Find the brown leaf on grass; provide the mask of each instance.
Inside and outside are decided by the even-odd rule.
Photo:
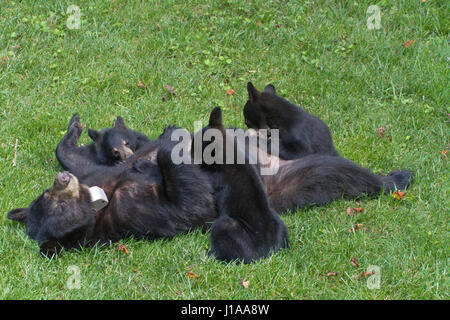
[[[327,273],[327,276],[336,276],[340,273],[336,272],[333,272],[331,271]]]
[[[382,138],[383,138],[386,132],[386,129],[382,126],[378,128],[377,127],[376,131],[381,139]]]
[[[392,197],[396,199],[397,200],[401,200],[405,195],[405,193],[399,190],[396,191],[392,193]]]
[[[257,21],[257,26],[260,27],[263,25],[262,21],[260,20]]]
[[[364,278],[375,274],[375,271],[370,271],[372,272],[363,272],[361,276],[361,278]]]
[[[169,84],[167,84],[165,88],[169,93],[175,96],[176,94],[174,88]]]
[[[229,88],[231,89],[226,90],[226,94],[230,96],[234,96],[236,93],[233,89]]]
[[[347,207],[347,214],[350,215],[351,215],[356,212],[357,213],[359,213],[364,212],[364,208],[358,207],[357,208],[353,208],[349,207],[348,209]]]
[[[239,279],[239,283],[245,288],[243,289],[248,289],[250,282],[249,280],[245,281],[242,280],[244,279]]]
[[[198,279],[199,277],[200,276],[192,272],[188,271],[187,273],[186,271],[186,275],[190,278],[193,278]]]
[[[447,157],[447,155],[448,151],[446,150],[442,151],[441,152],[443,156],[443,159],[446,159]]]
[[[138,87],[143,89],[147,89],[147,85],[146,87],[141,81],[140,79],[138,82]]]
[[[348,229],[348,232],[351,233],[358,230],[362,227],[363,227],[363,224],[355,224],[352,228]]]
[[[409,40],[407,41],[402,44],[406,49],[410,47],[409,46],[413,43],[413,40]]]
[[[122,252],[123,252],[128,255],[129,254],[129,250],[121,243],[119,241],[118,245],[119,251]]]
[[[359,266],[359,264],[356,259],[357,258],[352,257],[351,260],[351,262],[352,266],[357,267]]]
[[[273,27],[278,28],[279,28],[284,25],[281,24],[277,24]]]

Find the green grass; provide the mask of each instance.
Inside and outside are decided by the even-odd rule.
[[[390,299],[449,299],[449,159],[444,159],[441,152],[449,149],[449,1],[418,1],[190,1],[3,1],[0,6],[0,57],[6,57],[0,64],[0,299]],[[36,243],[27,237],[24,227],[6,219],[9,209],[25,206],[52,183],[54,175],[61,169],[54,156],[54,149],[64,133],[71,115],[77,111],[88,128],[110,127],[117,115],[122,115],[129,126],[154,138],[170,123],[193,130],[195,120],[205,120],[214,104],[223,106],[226,124],[242,127],[247,81],[251,81],[260,89],[268,83],[274,83],[280,94],[322,118],[330,127],[337,148],[343,156],[380,174],[396,169],[413,169],[417,178],[402,201],[386,195],[360,201],[365,211],[348,217],[346,208],[359,206],[353,201],[336,201],[324,207],[301,210],[281,216],[289,228],[291,248],[250,265],[223,264],[205,256],[209,243],[209,236],[198,231],[156,241],[123,240],[131,254],[120,252],[116,244],[70,252],[52,260],[40,256]],[[370,265],[377,265],[381,271],[381,288],[370,290],[361,275]],[[81,28],[73,31],[66,27],[67,9],[73,3],[81,8]],[[374,4],[381,8],[381,29],[369,31],[366,25],[368,6]],[[80,269],[81,289],[68,289],[68,267],[74,265]],[[384,126],[392,139],[380,138],[375,130]],[[15,140],[18,139],[17,165],[12,167]],[[357,222],[365,226],[354,233],[347,232]],[[165,88],[169,83],[177,95],[172,97]],[[238,93],[232,98],[225,93],[231,87]],[[239,279],[251,281],[248,289],[243,288]],[[358,268],[349,263],[353,256],[359,262]],[[198,279],[186,276],[188,271],[199,275]],[[82,143],[89,142],[87,134],[83,132]],[[407,40],[414,40],[409,47],[401,46]],[[329,271],[338,272],[337,276],[326,276]],[[138,88],[139,79],[148,89]]]

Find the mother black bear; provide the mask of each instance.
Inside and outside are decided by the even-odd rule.
[[[58,174],[52,187],[39,196],[28,208],[14,209],[7,214],[9,219],[26,222],[28,235],[37,241],[43,253],[52,253],[62,248],[70,248],[119,240],[130,235],[146,238],[168,237],[199,227],[208,226],[218,218],[217,203],[221,198],[215,189],[221,182],[214,182],[214,174],[197,165],[185,164],[174,165],[170,154],[176,142],[170,140],[174,128],[168,128],[157,140],[147,144],[122,163],[114,167],[98,165],[78,152],[77,142],[82,130],[78,116],[73,116],[68,131],[58,147],[60,153],[65,155],[65,166],[71,171]],[[258,197],[269,197],[269,206],[278,213],[310,205],[321,205],[344,196],[353,198],[366,194],[372,196],[383,190],[387,192],[407,188],[412,178],[412,172],[407,170],[395,171],[385,176],[376,175],[348,160],[336,156],[312,155],[300,159],[284,161],[266,154],[279,165],[278,174],[261,177],[265,191],[251,186],[261,184],[253,175],[253,183],[248,184]],[[90,205],[89,187],[96,185],[102,187],[111,201],[106,208],[96,211]],[[228,255],[215,255],[224,260],[239,259],[246,261],[245,256],[233,255],[233,246],[226,248]],[[228,179],[227,188],[239,190],[239,180]],[[275,251],[287,242],[287,236],[281,236],[282,241],[274,246],[268,245],[269,250]],[[225,242],[227,237],[212,237],[215,243]],[[225,202],[222,207],[227,213],[234,209]],[[251,218],[252,223],[258,223],[256,210]],[[265,251],[252,256],[258,258],[267,255]],[[241,216],[225,215],[236,220]],[[258,199],[246,199],[248,203]],[[265,208],[269,214],[271,209]]]
[[[38,242],[41,252],[47,255],[51,255],[61,250],[117,241],[128,236],[150,239],[164,237],[170,237],[182,232],[212,224],[211,239],[211,252],[217,259],[229,262],[234,260],[250,263],[282,248],[288,246],[287,228],[274,211],[270,208],[264,187],[258,174],[250,166],[223,166],[226,174],[234,171],[245,184],[239,186],[241,191],[236,192],[236,181],[224,175],[218,185],[212,182],[214,173],[204,170],[201,166],[192,164],[174,164],[172,160],[172,149],[176,143],[171,140],[172,133],[176,128],[169,126],[159,138],[143,147],[123,163],[116,166],[100,166],[94,162],[81,162],[84,182],[97,184],[103,189],[110,200],[108,206],[98,210],[93,207],[89,186],[80,182],[76,175],[69,172],[59,172],[55,178],[53,186],[42,193],[29,207],[12,210],[8,214],[8,218],[26,223],[27,235]],[[76,141],[81,133],[81,127],[78,116],[73,116],[66,138],[75,140],[63,142],[73,153],[64,154],[65,158],[80,162],[85,157],[84,153],[76,153]],[[249,202],[242,198],[243,187],[250,195],[259,198]],[[230,199],[227,192],[219,191],[225,184],[234,194],[234,199]],[[237,224],[241,226],[239,232],[232,226]],[[231,224],[227,223],[229,219],[234,219]]]
[[[89,165],[92,174],[81,184],[76,175],[68,172],[60,172],[55,178],[53,186],[45,191],[26,208],[14,209],[7,214],[9,219],[25,222],[28,236],[37,241],[42,253],[50,255],[64,248],[68,249],[97,243],[104,244],[130,236],[149,239],[172,236],[204,225],[215,220],[217,216],[212,186],[207,175],[196,165],[174,165],[171,160],[171,151],[174,143],[170,141],[171,127],[161,135],[158,141],[149,143],[120,165],[113,167],[107,166]],[[88,180],[93,181],[104,190],[109,200],[109,205],[97,212],[92,206]],[[74,130],[81,131],[81,125],[74,119],[69,129],[69,135]],[[152,156],[157,148],[156,159]],[[77,160],[76,154],[71,158]]]

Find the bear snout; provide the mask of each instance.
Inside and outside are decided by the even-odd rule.
[[[60,190],[66,188],[69,183],[71,178],[68,172],[59,172],[56,177],[54,183],[54,187]]]

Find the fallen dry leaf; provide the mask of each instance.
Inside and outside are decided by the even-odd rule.
[[[118,245],[120,253],[121,252],[123,252],[128,255],[129,254],[129,250],[121,243],[119,241]]]
[[[381,139],[382,138],[383,138],[386,132],[386,129],[382,126],[378,128],[377,127],[376,131]]]
[[[168,92],[175,96],[176,94],[174,88],[169,84],[167,84],[166,87],[165,87]]]
[[[239,283],[245,288],[243,289],[248,289],[250,283],[247,279],[247,281],[244,281],[241,279],[240,278]]]
[[[141,81],[140,79],[138,82],[138,87],[144,89],[145,89],[147,88],[148,87],[144,85]]]
[[[260,27],[263,25],[262,21],[260,20],[257,21],[257,26]]]
[[[186,272],[186,273],[189,278],[193,278],[198,279],[199,277],[200,276],[192,272]]]
[[[348,229],[348,232],[351,233],[354,231],[356,231],[362,227],[363,227],[363,224],[355,224],[352,228]]]
[[[227,90],[226,89],[226,94],[232,96],[233,96],[237,93],[232,89],[231,88]]]
[[[405,193],[399,190],[396,191],[392,193],[392,197],[398,200],[401,200],[405,195]]]
[[[370,271],[372,272],[363,272],[361,276],[361,278],[364,278],[375,274],[375,271]]]
[[[405,48],[409,48],[409,47],[413,42],[413,40],[409,40],[407,41],[402,44]]]
[[[359,264],[353,256],[351,259],[351,262],[352,266],[357,267],[359,266]]]
[[[446,159],[447,158],[447,154],[448,152],[446,149],[445,151],[441,151],[441,152],[443,155],[443,159]]]
[[[352,215],[355,212],[359,213],[364,212],[364,208],[359,207],[355,208],[353,208],[349,207],[348,209],[347,207],[347,213],[348,215]]]
[[[338,274],[338,272],[329,272],[328,271],[327,276],[337,276]]]

